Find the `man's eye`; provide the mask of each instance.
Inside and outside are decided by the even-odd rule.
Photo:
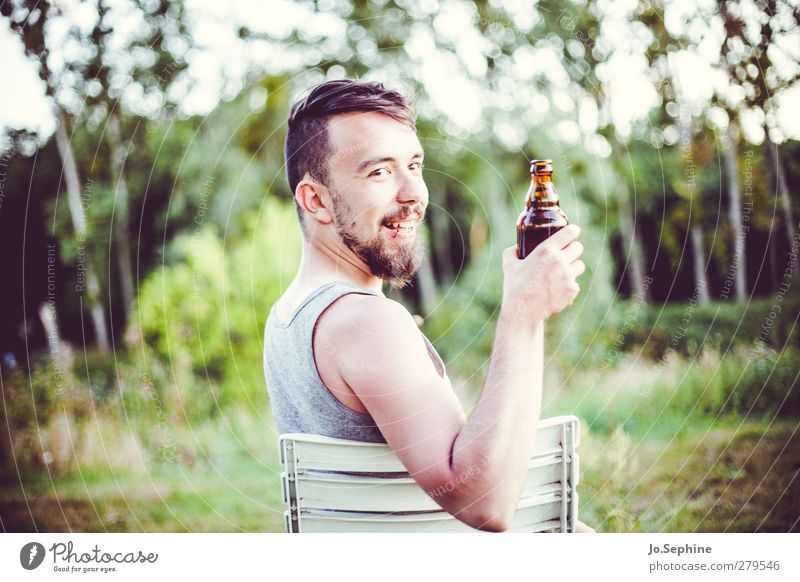
[[[413,171],[421,171],[424,166],[425,165],[421,162],[414,162],[408,167]]]
[[[389,174],[389,170],[386,168],[378,168],[369,174],[369,176],[383,177]]]

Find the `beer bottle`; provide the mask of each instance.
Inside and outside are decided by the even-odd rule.
[[[568,218],[559,206],[559,199],[552,181],[552,160],[533,160],[530,167],[531,171],[531,184],[526,197],[526,206],[519,216],[517,223],[517,255],[519,259],[523,259],[529,254],[543,241],[568,224]]]

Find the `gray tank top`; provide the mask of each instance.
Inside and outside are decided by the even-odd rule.
[[[312,292],[285,322],[279,320],[274,304],[267,319],[265,334],[264,366],[267,385],[272,411],[278,433],[308,433],[352,440],[382,443],[387,442],[370,414],[354,411],[335,398],[322,381],[319,375],[313,353],[313,334],[319,316],[338,298],[351,293],[380,296],[374,291],[342,281],[335,281],[324,285]],[[444,363],[428,339],[420,332],[439,375],[446,378]]]

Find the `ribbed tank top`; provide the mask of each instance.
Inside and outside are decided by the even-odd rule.
[[[374,291],[342,281],[334,281],[319,287],[302,302],[285,322],[280,320],[273,304],[268,317],[265,330],[264,367],[266,380],[272,412],[278,433],[308,433],[352,440],[382,443],[386,441],[371,415],[352,410],[334,397],[320,378],[313,353],[313,334],[318,319],[328,306],[344,295],[352,293],[380,296]],[[428,339],[420,331],[434,365],[441,376],[446,377],[444,363]]]

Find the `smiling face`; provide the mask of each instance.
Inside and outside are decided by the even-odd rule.
[[[374,275],[388,281],[393,287],[400,288],[408,283],[419,266],[424,252],[418,229],[424,217],[428,201],[428,192],[422,176],[423,151],[416,134],[411,128],[388,116],[378,113],[353,113],[334,116],[328,124],[328,137],[330,145],[328,190],[331,196],[333,225],[341,241],[366,264]]]

